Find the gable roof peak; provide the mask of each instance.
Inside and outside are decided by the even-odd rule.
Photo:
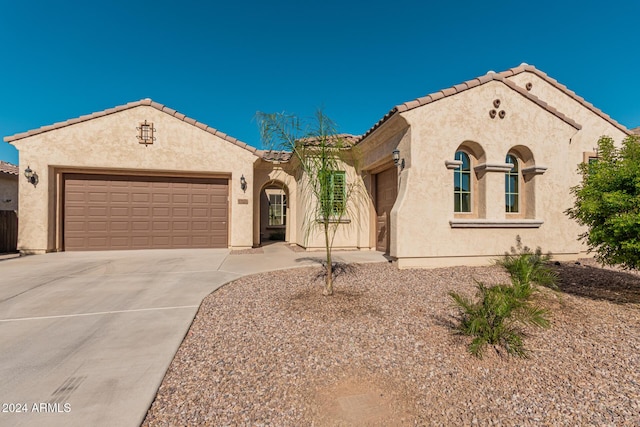
[[[371,134],[392,116],[398,113],[402,113],[476,87],[494,81],[500,82],[508,87],[551,113],[571,126],[579,130],[583,127],[574,120],[568,117],[564,114],[513,82],[507,78],[524,71],[537,70],[533,66],[523,63],[520,66],[498,73],[491,71],[484,75],[438,91],[422,97],[397,105],[384,116],[358,139],[357,143],[359,143]],[[539,72],[545,76],[546,79],[546,74]]]
[[[512,76],[525,72],[529,72],[537,76],[568,96],[612,125],[624,133],[628,135],[632,132],[625,127],[596,107],[581,97],[564,85],[549,76],[544,72],[536,68],[535,66],[524,63],[524,62],[517,67],[509,69],[498,74],[500,76],[506,79]]]
[[[4,141],[11,142],[72,125],[137,107],[142,106],[150,106],[173,117],[185,122],[245,149],[258,156],[257,149],[241,141],[203,123],[197,121],[164,105],[154,101],[150,98],[143,98],[143,99],[118,106],[101,111],[45,126],[33,130],[4,137]]]

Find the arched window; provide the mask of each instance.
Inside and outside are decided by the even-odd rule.
[[[454,212],[471,212],[471,165],[469,155],[462,151],[457,151],[455,154],[455,160],[462,161],[462,164],[454,170]]]
[[[512,154],[507,154],[505,162],[514,165],[510,171],[505,173],[505,211],[508,213],[519,213],[519,187],[520,175],[518,163],[518,159]]]

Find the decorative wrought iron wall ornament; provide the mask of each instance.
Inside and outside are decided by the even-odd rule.
[[[505,117],[506,113],[504,110],[501,110],[498,114],[500,119],[503,119]]]
[[[156,129],[154,128],[153,123],[147,123],[147,120],[145,120],[144,123],[140,123],[140,126],[136,128],[139,132],[137,138],[140,144],[144,144],[146,146],[152,144],[155,139],[154,133]]]
[[[495,109],[491,109],[493,110],[490,110],[489,114],[492,119],[495,118],[497,113]]]
[[[499,107],[501,103],[500,99],[495,99],[493,102],[493,104],[495,108],[499,108]]]

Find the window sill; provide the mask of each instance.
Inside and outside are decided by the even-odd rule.
[[[504,220],[471,219],[453,219],[449,221],[451,228],[538,228],[545,222],[541,220],[522,219]]]
[[[340,224],[347,224],[351,223],[351,220],[347,218],[339,218],[341,219],[333,218],[329,218],[328,222],[331,224],[339,223]],[[324,222],[324,218],[320,218],[316,220],[316,221],[321,224]]]

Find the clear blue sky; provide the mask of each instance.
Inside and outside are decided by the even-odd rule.
[[[629,128],[640,126],[640,1],[510,1],[335,1],[158,1],[110,0],[105,2],[0,0],[0,136],[10,135],[148,97],[255,146],[261,147],[254,116],[256,111],[275,112],[285,111],[308,117],[321,105],[344,133],[363,134],[393,106],[484,74],[489,70],[500,71],[527,62],[544,71]],[[0,140],[0,159],[17,163],[17,150]]]

